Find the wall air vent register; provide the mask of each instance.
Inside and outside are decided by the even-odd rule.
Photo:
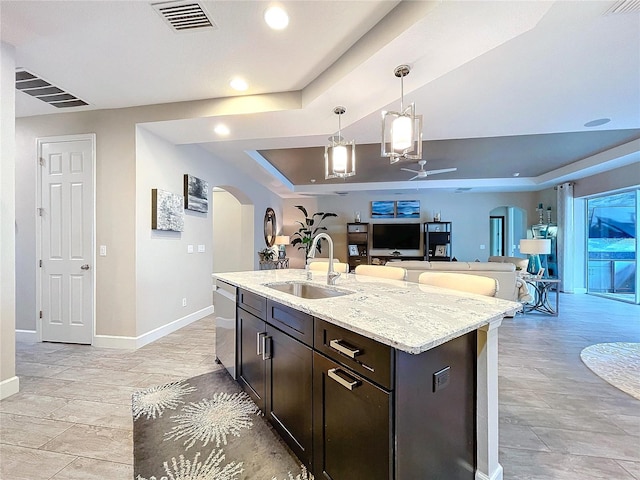
[[[16,80],[15,85],[18,90],[34,97],[57,108],[64,108],[84,106],[89,105],[86,102],[50,83],[46,81],[34,74],[23,69],[16,70]]]
[[[156,11],[171,28],[175,32],[183,32],[192,31],[196,29],[217,29],[217,25],[211,20],[204,9],[197,2],[189,1],[170,1],[154,3],[151,5]]]

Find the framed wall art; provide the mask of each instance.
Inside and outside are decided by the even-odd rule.
[[[420,200],[402,200],[396,202],[396,218],[420,218]]]
[[[158,230],[182,232],[184,229],[184,203],[183,196],[159,189],[152,189],[152,229]]]
[[[208,182],[189,174],[184,174],[184,209],[205,213],[208,213]]]
[[[371,219],[390,218],[395,218],[395,201],[371,201]]]

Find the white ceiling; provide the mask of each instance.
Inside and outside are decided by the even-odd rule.
[[[622,146],[601,140],[585,158],[557,151],[557,133],[640,129],[640,12],[604,14],[619,1],[416,1],[280,1],[290,14],[289,28],[272,32],[261,19],[269,1],[200,1],[218,28],[190,33],[173,33],[147,1],[0,1],[1,39],[16,47],[17,64],[91,104],[68,112],[217,98],[218,108],[196,116],[146,124],[147,128],[177,144],[199,144],[285,197],[296,193],[416,188],[416,182],[387,181],[384,175],[367,184],[335,180],[326,184],[292,183],[306,162],[290,162],[292,171],[277,171],[256,151],[323,146],[338,127],[333,107],[344,104],[343,134],[361,144],[380,143],[380,109],[398,107],[401,84],[392,72],[399,63],[413,67],[405,82],[405,102],[414,101],[424,118],[424,143],[462,139],[484,139],[504,137],[519,137],[540,142],[536,155],[548,144],[559,158],[533,177],[512,177],[513,172],[523,170],[535,159],[520,152],[490,179],[472,173],[491,158],[479,155],[473,168],[464,168],[440,181],[436,176],[420,182],[422,188],[517,190],[538,189],[640,160],[640,133],[628,131],[635,140]],[[56,113],[60,110],[22,92],[16,92],[17,116]],[[251,86],[242,98],[227,85],[233,76],[242,75]],[[232,133],[224,139],[212,132],[219,122],[227,125]],[[605,117],[612,121],[596,128],[584,127],[585,122]],[[457,166],[453,157],[444,165],[427,163],[427,169]],[[364,171],[368,165],[361,158],[357,169]],[[392,171],[416,165],[395,164]],[[519,148],[512,142],[500,142],[509,148]],[[510,158],[503,150],[498,158]]]

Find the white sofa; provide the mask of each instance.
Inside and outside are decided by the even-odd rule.
[[[421,273],[430,271],[439,272],[447,272],[464,273],[485,276],[496,279],[499,287],[496,297],[508,300],[525,302],[530,300],[525,297],[529,295],[525,282],[520,279],[516,273],[516,266],[512,263],[486,262],[438,262],[416,261],[394,261],[387,264],[400,267],[407,269],[407,281],[418,282],[418,278]]]
[[[521,270],[526,271],[527,269],[529,260],[526,258],[507,256],[490,256],[488,260],[489,262],[504,263],[512,263],[516,266],[516,270]]]

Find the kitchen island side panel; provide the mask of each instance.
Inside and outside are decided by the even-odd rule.
[[[396,364],[396,479],[400,480],[413,478],[457,480],[473,480],[476,476],[476,365],[477,333],[474,331],[418,355],[397,351]]]

